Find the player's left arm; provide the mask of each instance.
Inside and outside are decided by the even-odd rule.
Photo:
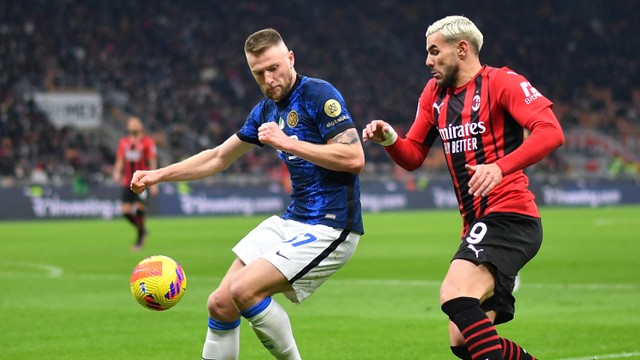
[[[519,147],[511,153],[491,164],[475,165],[477,166],[466,165],[466,170],[473,173],[472,177],[469,182],[469,193],[475,196],[481,195],[485,196],[496,186],[501,182],[504,176],[525,168],[541,160],[564,143],[564,136],[561,128],[555,116],[550,107],[547,107],[528,122],[529,126],[527,128],[531,133]]]
[[[561,127],[551,107],[547,107],[535,115],[525,124],[525,128],[530,131],[529,135],[519,147],[511,153],[495,162],[500,168],[503,174],[509,174],[527,167],[540,161],[564,143],[564,135]]]
[[[316,144],[295,139],[288,136],[279,128],[277,122],[268,122],[261,125],[258,130],[258,135],[259,139],[262,143],[267,144],[274,148],[299,157],[317,165],[334,171],[347,172],[357,174],[361,172],[364,167],[365,162],[364,151],[357,132],[355,128],[348,128],[328,140],[326,144]]]
[[[124,158],[124,153],[123,149],[122,140],[120,140],[118,144],[118,147],[116,155],[116,160],[113,167],[112,173],[112,177],[114,181],[114,182],[119,183],[122,177],[122,173]]]
[[[516,150],[499,159],[495,163],[472,166],[466,164],[466,170],[473,173],[469,183],[469,193],[475,196],[481,195],[485,196],[496,186],[501,182],[504,176],[523,169],[543,159],[564,143],[564,137],[562,129],[552,109],[552,103],[544,97],[522,77],[516,74],[520,81],[520,83],[512,81],[504,86],[503,104],[522,127],[530,131],[530,135],[525,140]],[[534,99],[527,102],[525,98],[532,99],[532,94],[536,94]]]

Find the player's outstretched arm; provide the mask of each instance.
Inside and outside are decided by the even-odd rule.
[[[130,186],[131,190],[137,193],[142,193],[146,188],[158,183],[163,182],[188,181],[201,179],[223,171],[255,145],[241,141],[235,134],[222,144],[212,149],[205,150],[186,159],[177,163],[156,170],[142,171],[136,171],[133,176]]]
[[[370,141],[386,146],[392,145],[398,138],[397,134],[391,125],[382,120],[373,120],[363,129],[362,134],[363,141]]]
[[[385,150],[396,164],[408,171],[412,171],[420,167],[423,163],[430,150],[430,146],[405,138],[400,138],[391,125],[382,120],[373,120],[364,127],[362,134],[364,141],[371,141],[384,146]]]

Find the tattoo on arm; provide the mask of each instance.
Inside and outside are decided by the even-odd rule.
[[[328,143],[339,143],[343,144],[350,145],[354,144],[360,141],[357,131],[353,128],[350,128],[341,133],[338,134],[331,139]]]

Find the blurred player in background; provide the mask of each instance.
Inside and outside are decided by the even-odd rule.
[[[239,355],[239,328],[241,316],[247,320],[266,349],[277,359],[301,359],[287,313],[271,296],[279,292],[296,304],[303,301],[350,259],[363,232],[358,175],[364,166],[364,153],[359,137],[341,94],[330,84],[322,80],[298,75],[294,68],[294,53],[288,49],[279,33],[272,29],[264,29],[249,36],[245,43],[245,53],[249,68],[265,97],[252,110],[242,128],[219,146],[199,153],[178,163],[153,171],[139,171],[134,174],[130,187],[138,193],[159,182],[196,180],[221,172],[241,156],[256,146],[268,145],[276,149],[280,158],[286,165],[290,174],[292,187],[292,201],[283,216],[271,216],[246,235],[233,249],[237,257],[217,288],[208,299],[209,327],[202,353],[202,359],[237,359]]]
[[[405,138],[400,138],[390,125],[382,120],[373,120],[363,131],[363,139],[382,144],[395,163],[408,170],[414,170],[420,167],[437,137],[441,138],[463,221],[462,238],[441,287],[440,298],[442,309],[450,318],[450,342],[452,352],[461,359],[535,359],[516,343],[498,336],[495,325],[512,320],[515,312],[513,290],[517,272],[536,255],[542,243],[542,225],[533,194],[528,189],[528,179],[522,170],[548,155],[564,142],[563,132],[552,110],[552,103],[539,92],[522,76],[507,68],[497,68],[480,64],[479,55],[484,38],[473,22],[463,16],[450,16],[433,23],[426,31],[427,64],[433,77],[426,85],[419,99],[416,119]],[[524,128],[531,132],[524,141]]]
[[[147,192],[143,192],[139,194],[132,192],[129,186],[134,172],[138,170],[157,169],[157,161],[156,146],[154,141],[151,137],[144,134],[144,129],[142,121],[137,117],[130,117],[127,122],[128,135],[122,137],[119,141],[116,158],[113,170],[113,180],[121,184],[122,215],[136,228],[137,236],[132,249],[135,251],[141,250],[147,235],[147,230],[145,226],[145,219]],[[153,196],[157,193],[157,187],[152,187],[149,189]]]

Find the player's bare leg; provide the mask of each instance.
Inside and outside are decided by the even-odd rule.
[[[288,315],[285,311],[270,295],[292,290],[291,286],[282,273],[270,263],[263,259],[258,259],[249,265],[231,275],[229,292],[236,306],[240,310],[240,314],[250,322],[251,326],[263,345],[276,359],[291,360],[301,359],[293,334]]]
[[[240,314],[238,310],[235,306],[228,291],[230,278],[233,274],[243,268],[244,264],[237,258],[230,267],[227,273],[216,290],[209,296],[207,305],[209,314],[208,330],[202,353],[202,359],[207,360],[233,360],[238,359],[239,355]]]

